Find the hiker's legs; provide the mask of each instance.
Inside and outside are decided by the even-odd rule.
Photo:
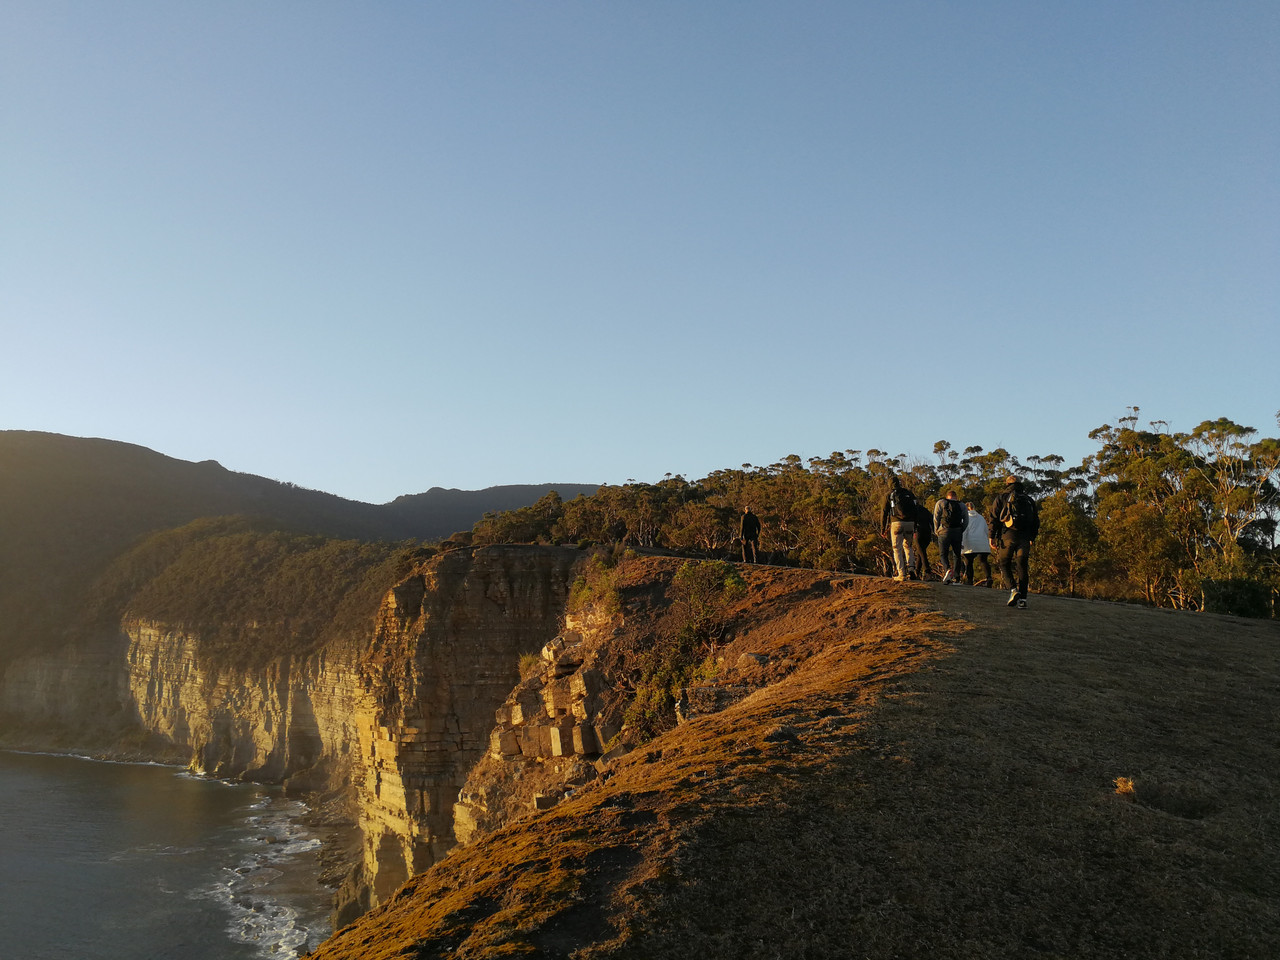
[[[1012,548],[1016,565],[1018,597],[1024,600],[1027,595],[1029,576],[1029,559],[1031,547],[1030,541],[1018,537]]]
[[[890,524],[890,539],[897,575],[904,579],[912,574],[915,562],[915,553],[913,547],[915,536],[915,526],[913,522],[905,521],[895,521]]]
[[[744,563],[757,563],[756,541],[749,539],[743,539],[742,547]]]
[[[980,561],[985,572],[985,578],[988,589],[993,587],[993,573],[990,558],[990,554],[986,552],[983,552],[970,555],[970,566],[972,566],[974,556]]]
[[[1016,582],[1014,570],[1014,544],[1011,538],[1007,538],[998,545],[996,551],[996,561],[1003,579],[1003,588],[1009,590],[1016,590]]]
[[[915,548],[915,555],[913,561],[913,567],[917,572],[921,580],[927,580],[929,571],[928,551],[931,541],[930,536],[922,530],[918,530],[912,541]]]
[[[948,531],[940,541],[942,552],[942,564],[945,569],[949,569],[953,579],[958,580],[961,574],[963,564],[962,543],[962,531],[957,528]]]

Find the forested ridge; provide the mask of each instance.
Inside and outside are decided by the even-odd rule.
[[[202,653],[216,663],[252,668],[284,654],[305,656],[330,641],[346,642],[367,637],[380,600],[390,586],[405,576],[411,565],[434,552],[415,540],[396,543],[335,539],[280,531],[268,521],[239,517],[206,518],[152,535],[117,559],[87,592],[72,635],[86,641],[96,632],[115,629],[122,620],[154,621],[192,632]]]
[[[470,526],[487,511],[516,508],[533,501],[554,485],[511,485],[471,491],[434,488],[380,505],[358,502],[284,482],[231,471],[212,461],[191,464],[130,443],[29,431],[0,431],[0,667],[20,655],[55,649],[73,637],[87,603],[101,603],[99,578],[117,578],[112,589],[120,590],[119,572],[110,567],[154,534],[183,527],[201,518],[226,517],[254,518],[251,529],[265,540],[257,548],[296,565],[302,538],[317,536],[341,541],[388,542],[437,539]],[[214,570],[213,554],[222,549],[230,566],[242,569],[249,529],[241,532],[240,552],[198,527],[176,534],[170,543],[191,542],[181,562],[190,569],[198,552],[202,570]],[[179,611],[187,623],[214,595],[207,580],[191,580],[187,586],[196,596]],[[316,547],[304,550],[321,569],[329,572],[337,561]],[[164,604],[172,611],[182,580],[170,577]],[[225,595],[235,611],[258,602],[243,593]],[[596,489],[594,484],[558,484],[555,488],[567,494]],[[142,550],[127,566],[142,556],[166,556],[158,541]],[[343,589],[340,578],[330,577],[334,589]],[[279,545],[293,535],[288,551]],[[148,595],[155,601],[160,584]]]
[[[1032,554],[1032,591],[1258,616],[1275,616],[1280,573],[1276,534],[1280,511],[1280,440],[1225,418],[1204,421],[1189,432],[1175,432],[1163,421],[1142,422],[1136,406],[1116,421],[1089,432],[1099,448],[1074,467],[1056,454],[1019,458],[1006,449],[956,448],[944,440],[934,444],[935,463],[875,449],[844,451],[806,461],[793,454],[771,465],[719,470],[697,481],[669,474],[659,482],[602,486],[593,494],[565,500],[553,492],[527,508],[486,515],[471,531],[472,543],[521,542],[621,543],[711,558],[735,558],[739,515],[749,505],[764,523],[759,548],[769,563],[888,575],[892,565],[888,542],[881,533],[881,504],[895,472],[929,507],[950,488],[984,514],[1009,475],[1018,476],[1039,502],[1042,526]]]

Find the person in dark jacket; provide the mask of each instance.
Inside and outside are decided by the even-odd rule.
[[[882,508],[882,533],[889,537],[896,571],[895,579],[901,582],[909,579],[918,579],[915,570],[916,560],[914,546],[917,502],[914,496],[901,482],[900,478],[894,475],[891,481],[891,487],[885,498]]]
[[[1023,490],[1022,482],[1014,475],[1006,478],[1006,490],[993,501],[989,514],[990,542],[1006,586],[1010,591],[1008,607],[1026,608],[1029,573],[1029,560],[1031,548],[1039,529],[1038,507],[1028,493]]]
[[[917,502],[915,524],[915,545],[916,551],[915,570],[916,574],[921,581],[928,581],[930,568],[929,553],[929,548],[934,538],[934,531],[932,515],[927,507],[922,503]]]
[[[954,489],[949,489],[943,498],[939,499],[934,507],[932,519],[941,555],[941,561],[945,572],[942,578],[944,584],[959,582],[964,564],[962,553],[963,533],[968,524],[968,512],[963,503],[959,501]]]
[[[742,541],[743,563],[757,563],[758,543],[762,525],[757,516],[752,511],[748,505],[744,510],[740,524],[740,534]]]

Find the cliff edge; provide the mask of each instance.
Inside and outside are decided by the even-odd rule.
[[[682,561],[639,557],[618,567],[619,610],[568,626],[494,712],[485,757],[473,770],[456,807],[462,844],[314,952],[316,960],[519,956],[591,958],[740,957],[1265,957],[1280,951],[1280,747],[1273,728],[1280,704],[1280,634],[1272,623],[1036,596],[1029,611],[1009,610],[997,591],[762,567],[738,568],[746,585],[724,611],[725,626],[705,668],[679,689],[681,722],[629,750],[625,731],[602,740],[638,689],[645,646],[671,635],[669,589]],[[531,727],[560,730],[550,754]]]

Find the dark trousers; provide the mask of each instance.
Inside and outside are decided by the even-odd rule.
[[[941,554],[941,562],[944,572],[949,569],[952,574],[953,579],[959,580],[963,566],[962,543],[963,532],[960,527],[947,529],[938,536],[937,540]]]
[[[912,535],[915,542],[915,564],[912,570],[918,578],[923,581],[928,579],[929,564],[928,557],[928,549],[933,539],[927,527],[917,523],[915,534]]]
[[[1019,598],[1026,598],[1029,575],[1029,559],[1032,542],[1012,532],[1006,532],[1002,541],[997,547],[996,559],[1003,576],[1006,589],[1016,589]]]
[[[742,542],[743,563],[757,563],[757,540],[744,538]]]
[[[968,585],[974,585],[974,568],[975,560],[980,561],[985,572],[985,578],[988,588],[992,587],[992,569],[990,561],[990,554],[986,552],[964,554],[965,567],[964,582]]]

